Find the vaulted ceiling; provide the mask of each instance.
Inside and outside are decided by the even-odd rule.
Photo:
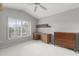
[[[66,11],[72,9],[79,7],[79,4],[77,3],[42,3],[40,4],[44,6],[48,9],[46,10],[44,10],[39,7],[38,5],[37,10],[35,13],[34,10],[35,5],[31,5],[30,3],[4,3],[3,5],[6,7],[11,8],[24,10],[25,11],[31,15],[39,19],[42,18],[50,16],[58,13]]]

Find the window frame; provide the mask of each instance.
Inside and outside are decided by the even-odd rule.
[[[31,21],[29,21],[22,19],[10,17],[8,17],[8,36],[8,40],[11,40],[15,39],[22,38],[26,37],[31,36]],[[16,27],[15,29],[14,30],[14,34],[15,32],[14,36],[16,36],[11,38],[9,36],[10,35],[9,30],[9,19],[15,19],[17,21],[15,23],[17,24],[18,21],[19,20],[21,20],[21,29],[20,36],[17,35],[17,29],[16,28],[17,28],[17,25],[16,26],[13,27]],[[29,32],[27,32],[26,35],[23,36],[22,33],[22,21],[28,22],[28,27],[29,31],[28,29]],[[26,26],[26,28],[27,28],[27,27]],[[28,33],[28,36],[27,34]]]

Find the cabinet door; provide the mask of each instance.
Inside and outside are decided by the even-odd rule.
[[[75,40],[75,36],[76,37],[74,33],[65,33],[64,36],[65,34],[64,39],[67,40]]]
[[[46,43],[48,42],[48,38],[46,34],[42,34],[41,36],[41,40]]]
[[[40,38],[40,34],[36,33],[32,33],[34,34],[32,35],[34,40],[39,40]]]
[[[63,35],[65,34],[61,33],[56,33],[55,31],[54,36],[54,37],[56,40],[63,39]]]
[[[65,33],[64,39],[63,43],[64,41],[64,46],[67,48],[75,48],[75,44],[76,38],[75,37],[75,33]]]
[[[63,47],[63,41],[57,40],[55,40],[55,44],[59,46]]]
[[[62,41],[64,37],[62,36],[64,36],[63,33],[58,32],[54,32],[54,37],[56,46],[57,45],[62,46]]]
[[[62,47],[69,48],[73,48],[71,49],[75,48],[75,41],[69,40],[60,40],[62,41],[58,40],[55,40],[55,44]]]
[[[75,48],[75,44],[72,42],[73,43],[65,42],[63,44],[65,48],[70,48],[74,49]]]
[[[47,34],[41,34],[41,40],[46,43],[50,43],[51,41],[51,35]]]

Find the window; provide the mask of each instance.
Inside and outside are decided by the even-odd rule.
[[[16,31],[16,33],[17,37],[21,37],[21,31],[22,25],[21,24],[21,20],[17,20]]]
[[[23,20],[14,18],[8,18],[8,38],[10,39],[14,39],[22,37],[30,36],[31,34],[31,23],[28,21]]]

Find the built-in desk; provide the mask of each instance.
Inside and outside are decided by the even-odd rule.
[[[32,36],[33,39],[36,40],[40,40],[40,38],[41,38],[39,33],[35,32],[34,32]]]
[[[33,39],[35,40],[39,40],[39,38],[42,42],[49,43],[51,42],[51,34],[41,33],[35,33],[37,32],[33,33]]]

